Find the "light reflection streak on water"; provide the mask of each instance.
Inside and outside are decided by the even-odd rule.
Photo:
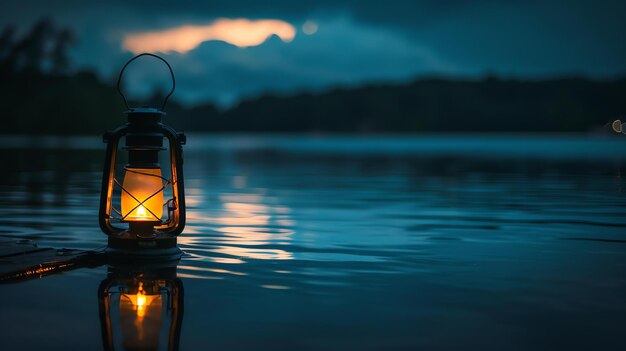
[[[181,264],[183,265],[178,265],[178,270],[189,271],[209,272],[214,273],[227,274],[243,276],[248,274],[240,272],[225,269],[209,268],[187,265]]]
[[[296,222],[288,216],[291,211],[285,206],[276,205],[277,199],[261,194],[251,192],[245,189],[247,181],[244,176],[234,176],[229,182],[232,186],[231,190],[221,193],[217,196],[218,202],[217,206],[212,206],[206,194],[202,194],[202,189],[207,189],[200,180],[192,183],[200,186],[192,189],[191,193],[195,200],[189,211],[188,220],[188,229],[185,234],[179,241],[183,249],[198,256],[217,254],[224,256],[212,262],[239,264],[248,260],[288,260],[294,258],[294,253],[287,249],[268,248],[269,245],[281,245],[288,246],[294,233],[293,227]],[[197,235],[208,231],[216,234],[208,236]],[[263,194],[263,190],[256,189]]]

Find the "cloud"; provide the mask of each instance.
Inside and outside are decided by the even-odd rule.
[[[103,2],[72,0],[22,0],[8,3],[0,13],[0,26],[15,22],[24,34],[33,22],[45,15],[52,17],[57,24],[75,29],[80,43],[71,53],[75,68],[96,68],[101,77],[114,81],[121,67],[134,54],[128,49],[120,50],[125,38],[152,33],[158,41],[138,40],[138,46],[148,43],[154,46],[135,48],[136,51],[160,51],[173,65],[178,83],[174,98],[191,105],[211,99],[223,105],[236,103],[244,98],[266,93],[291,93],[299,91],[320,91],[337,86],[356,86],[378,81],[406,81],[416,76],[441,74],[479,77],[486,72],[523,77],[541,77],[577,73],[599,78],[623,76],[626,72],[626,45],[621,34],[626,32],[625,1],[610,0],[597,2],[578,0],[556,0],[548,2],[473,0],[386,0],[275,0],[268,2],[253,0],[208,1],[194,0],[111,0]],[[217,18],[247,18],[247,22],[271,18],[292,27],[293,36],[281,36],[275,26],[265,31],[239,26],[255,34],[254,40],[243,41],[228,30],[221,37],[198,29],[215,26]],[[153,86],[169,89],[169,78],[159,63],[148,60],[129,69],[127,83],[129,91],[150,95]],[[192,29],[195,35],[175,34],[182,28]],[[191,42],[178,40],[182,36]]]
[[[166,53],[171,52],[186,53],[194,49],[204,42],[216,40],[225,42],[240,47],[259,46],[269,37],[275,35],[285,42],[290,42],[295,38],[296,30],[292,25],[284,21],[271,19],[255,20],[241,19],[231,19],[221,18],[208,25],[200,26],[187,25],[159,31],[143,32],[125,35],[122,47],[134,53],[149,52],[159,52]]]
[[[417,75],[438,72],[445,74],[452,73],[457,69],[433,51],[394,32],[381,28],[360,25],[347,18],[315,19],[319,29],[312,35],[298,36],[292,43],[286,44],[276,37],[269,38],[263,45],[241,49],[223,42],[206,42],[185,54],[169,54],[165,56],[171,63],[179,83],[174,98],[181,102],[192,105],[209,100],[225,107],[246,98],[269,92],[279,94],[303,91],[320,91],[337,86],[357,86],[366,82],[389,81],[405,81]],[[156,78],[147,71],[137,82],[148,82]]]

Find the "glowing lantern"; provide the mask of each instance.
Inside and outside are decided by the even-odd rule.
[[[186,142],[185,135],[162,123],[163,111],[168,99],[175,89],[175,79],[170,65],[161,57],[145,53],[136,56],[127,62],[120,73],[118,80],[118,89],[128,109],[125,113],[128,119],[127,124],[105,134],[103,138],[107,148],[103,177],[99,217],[100,228],[108,235],[109,252],[127,254],[145,254],[155,257],[170,255],[174,258],[181,253],[176,246],[176,238],[183,230],[185,223],[185,204],[182,159],[182,147]],[[173,84],[160,109],[148,107],[130,108],[124,95],[121,91],[121,79],[128,64],[141,56],[150,56],[162,60],[169,68]],[[128,162],[124,168],[123,183],[116,176],[116,167],[119,141],[125,137],[125,149],[128,154]],[[169,157],[166,169],[161,169],[160,151],[169,149]],[[168,141],[168,148],[163,147],[164,138]],[[171,196],[166,200],[166,193]],[[119,201],[119,209],[115,205]],[[164,178],[163,173],[169,174]]]
[[[162,191],[160,191],[163,186],[162,176],[160,168],[136,168],[126,167],[123,184],[124,189],[130,189],[129,192],[122,192],[121,197],[121,213],[126,215],[127,221],[157,221],[161,219],[162,215],[163,201],[164,197]]]
[[[98,290],[99,310],[104,350],[177,350],[178,346],[183,315],[184,293],[182,281],[176,278],[176,267],[170,267],[138,271],[109,267],[108,278],[102,281]]]

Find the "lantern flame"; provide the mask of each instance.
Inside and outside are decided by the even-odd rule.
[[[137,212],[136,212],[138,217],[147,217],[147,213],[143,205],[141,205],[137,208]]]
[[[125,294],[125,295],[130,301],[136,313],[138,319],[142,319],[146,315],[147,309],[155,299],[159,297],[158,295],[147,295],[143,287],[143,283],[141,281],[138,288],[137,293],[133,295]]]
[[[145,310],[146,298],[142,291],[139,291],[137,295],[137,316],[139,317],[143,317],[145,314]]]

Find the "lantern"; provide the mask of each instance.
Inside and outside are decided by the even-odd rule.
[[[183,172],[183,154],[182,147],[186,142],[186,136],[161,123],[167,101],[175,89],[175,78],[170,65],[162,58],[152,54],[145,53],[136,56],[127,62],[121,70],[117,83],[118,90],[127,108],[126,115],[128,120],[127,124],[104,134],[103,139],[107,146],[103,175],[99,216],[99,223],[103,232],[108,235],[108,253],[120,254],[147,255],[154,257],[161,257],[169,255],[176,259],[181,253],[176,244],[176,238],[183,230],[185,223],[185,206]],[[165,63],[169,69],[173,84],[160,109],[149,107],[130,108],[121,88],[121,80],[126,67],[133,61],[142,56],[154,57]],[[123,136],[125,139],[125,149],[128,161],[120,178],[116,167],[119,143]],[[166,168],[161,168],[160,158],[165,150],[169,150]],[[167,149],[163,144],[163,139],[167,139]],[[166,199],[165,193],[172,194]],[[167,178],[163,175],[164,171],[168,174]]]
[[[182,281],[176,277],[176,266],[169,267],[145,268],[138,270],[109,266],[107,278],[102,281],[98,290],[99,313],[104,350],[178,350],[183,315],[184,293]]]

